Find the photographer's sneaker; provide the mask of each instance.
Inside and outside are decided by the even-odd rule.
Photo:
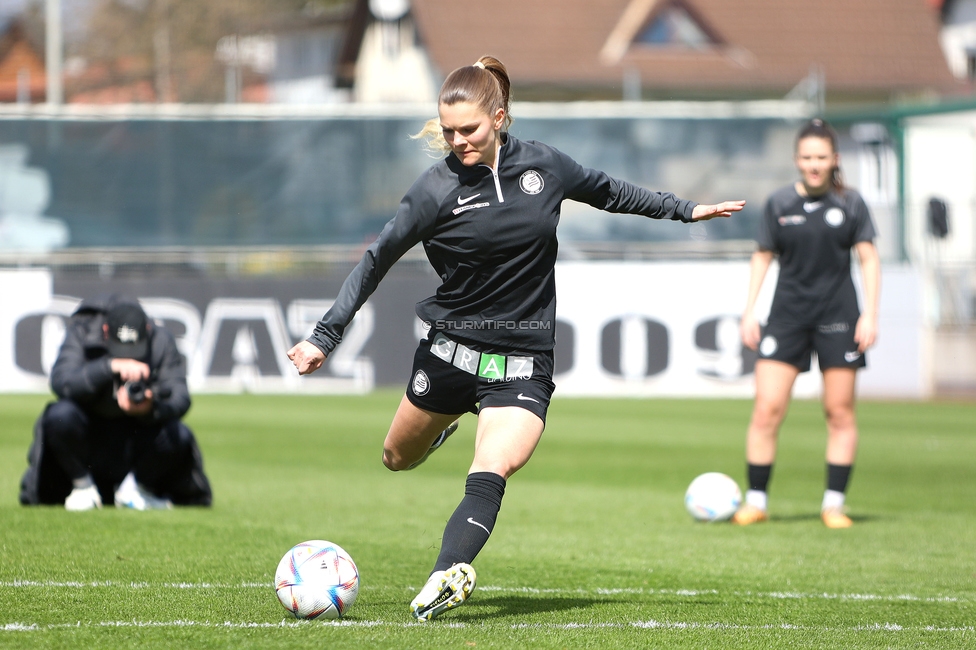
[[[410,470],[415,468],[425,462],[430,455],[435,451],[458,429],[459,421],[455,421],[442,431],[431,445],[429,449],[421,459],[410,465],[407,469]]]
[[[123,508],[128,508],[141,511],[150,510],[172,509],[173,505],[170,500],[157,497],[143,487],[135,480],[134,475],[130,472],[116,490],[114,497],[116,507]]]
[[[65,509],[68,511],[84,511],[102,508],[102,501],[96,485],[89,485],[88,487],[80,488],[75,487],[65,500]]]
[[[428,621],[438,616],[449,609],[454,608],[464,603],[474,591],[476,583],[476,573],[471,565],[463,563],[459,563],[446,570],[433,573],[423,588],[411,603],[410,607],[414,617],[420,621]]]

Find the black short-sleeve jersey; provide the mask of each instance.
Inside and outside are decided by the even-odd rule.
[[[606,211],[690,222],[695,203],[680,199],[669,193],[653,192],[579,165],[572,158],[549,146],[504,134],[495,171],[487,165],[464,166],[452,153],[422,174],[403,198],[397,212],[344,283],[332,308],[323,317],[308,340],[327,354],[341,341],[342,332],[394,262],[418,242],[422,242],[429,260],[442,282],[435,294],[417,304],[417,314],[435,328],[462,339],[499,349],[546,350],[553,349],[556,300],[554,268],[557,255],[556,231],[563,199],[573,199]]]
[[[760,249],[778,254],[780,269],[769,320],[802,324],[822,324],[835,321],[855,321],[860,314],[851,273],[851,249],[856,243],[874,240],[875,230],[869,212],[861,196],[854,190],[832,191],[820,197],[802,197],[792,184],[775,191],[767,201],[757,240]]]

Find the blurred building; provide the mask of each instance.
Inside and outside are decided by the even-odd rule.
[[[971,84],[976,83],[976,0],[932,0],[933,4],[940,10],[943,24],[940,37],[941,44],[951,71],[955,77]]]
[[[20,20],[0,18],[0,102],[12,102],[25,103],[42,101],[45,95],[46,81],[43,53],[43,44],[33,42],[23,24]]]
[[[341,103],[349,100],[349,92],[337,80],[339,55],[351,21],[352,3],[347,3],[312,12],[283,13],[260,20],[256,33],[226,35],[217,43],[217,59],[226,66],[225,101],[291,104],[320,104]]]
[[[512,74],[515,97],[524,100],[589,100],[759,99],[798,96],[815,99],[826,90],[832,104],[877,103],[930,97],[964,90],[951,73],[939,44],[940,12],[924,0],[827,0],[815,3],[788,3],[777,0],[544,0],[528,3],[512,0],[496,0],[482,29],[461,29],[457,26],[479,22],[467,4],[441,0],[358,0],[354,13],[370,11],[370,20],[349,22],[346,44],[360,43],[358,50],[343,51],[343,79],[354,80],[354,98],[370,101],[385,89],[410,100],[429,99],[428,88],[451,70],[490,53],[504,61]]]
[[[167,15],[151,7],[128,7],[125,11],[142,11],[145,47],[95,61],[71,55],[65,63],[65,94],[67,103],[227,102],[306,104],[408,102],[430,102],[446,73],[489,52],[504,61],[512,74],[515,98],[528,101],[601,100],[732,100],[796,98],[837,106],[909,102],[971,92],[976,70],[976,0],[823,0],[814,4],[773,0],[539,0],[497,0],[483,18],[467,4],[448,0],[351,0],[264,15],[251,7],[232,20],[209,25],[206,37],[190,43],[186,34],[199,9],[170,0]],[[0,101],[42,101],[44,80],[43,43],[32,43],[20,22],[9,20],[0,25]]]

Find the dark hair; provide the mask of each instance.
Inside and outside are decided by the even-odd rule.
[[[511,82],[506,68],[503,63],[494,57],[486,55],[481,57],[475,64],[460,67],[451,72],[443,83],[438,96],[438,104],[452,105],[463,102],[469,102],[479,107],[488,115],[493,115],[500,108],[505,110],[505,129],[513,122],[510,111],[510,94]],[[435,117],[426,123],[422,131],[412,137],[426,139],[428,149],[439,154],[450,150],[450,146],[443,140],[439,119]]]
[[[812,118],[799,132],[796,139],[796,148],[798,148],[800,141],[809,137],[821,138],[830,142],[832,152],[836,154],[838,151],[838,137],[836,131],[824,120],[820,118]],[[839,193],[842,193],[845,187],[839,165],[835,165],[832,170],[831,175],[831,184],[833,189]]]

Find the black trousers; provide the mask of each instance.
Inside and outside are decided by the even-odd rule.
[[[202,457],[192,431],[178,419],[161,425],[148,425],[135,418],[126,417],[107,419],[90,414],[74,401],[64,399],[48,405],[35,426],[34,442],[28,457],[30,466],[24,476],[21,487],[21,502],[27,504],[49,503],[60,504],[72,490],[72,480],[91,474],[105,504],[113,504],[115,489],[129,472],[133,472],[139,482],[158,496],[168,498],[179,505],[210,505],[212,498],[209,482],[203,471]]]

